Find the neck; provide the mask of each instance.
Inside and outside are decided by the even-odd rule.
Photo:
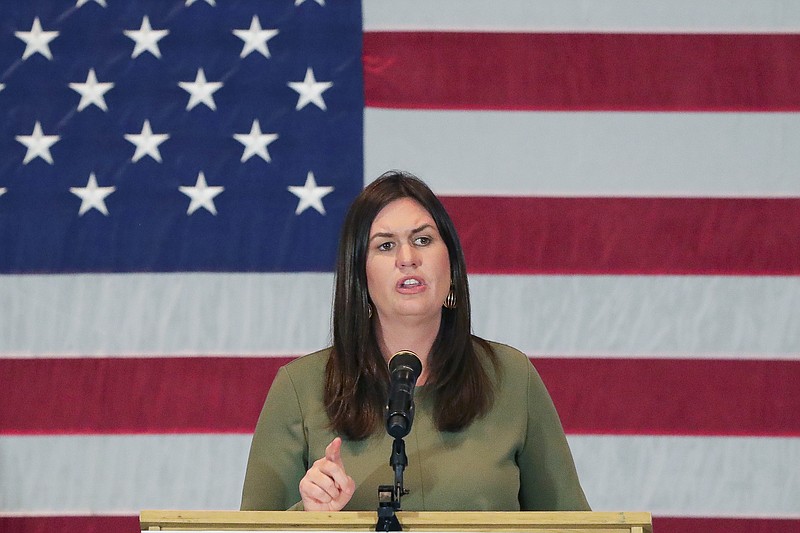
[[[396,353],[402,350],[409,350],[417,354],[422,364],[423,370],[421,376],[417,379],[417,384],[421,385],[425,383],[428,375],[427,366],[427,361],[433,344],[439,331],[440,319],[422,322],[406,323],[394,323],[390,325],[379,323],[376,328],[377,341],[383,355],[387,362]]]

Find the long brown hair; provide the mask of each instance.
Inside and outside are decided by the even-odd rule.
[[[477,343],[497,371],[496,355],[486,341],[471,334],[471,318],[469,292],[464,255],[453,223],[440,201],[425,183],[409,173],[391,170],[366,187],[353,202],[344,220],[338,252],[333,310],[333,347],[326,369],[324,404],[333,429],[351,439],[364,439],[377,430],[383,421],[383,410],[388,392],[388,368],[379,348],[368,312],[369,298],[366,273],[366,261],[370,227],[378,212],[394,200],[408,198],[415,200],[430,213],[447,247],[449,258],[452,284],[457,303],[455,309],[442,308],[441,326],[428,357],[427,393],[434,395],[434,421],[438,430],[457,431],[466,427],[476,418],[486,413],[492,404],[494,393],[492,381],[476,350]]]

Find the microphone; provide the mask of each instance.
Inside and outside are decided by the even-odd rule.
[[[414,406],[413,395],[416,382],[422,370],[422,364],[414,352],[407,350],[402,350],[393,355],[389,362],[390,381],[389,394],[385,409],[386,427],[388,434],[396,439],[400,439],[409,434],[413,422],[414,412]]]

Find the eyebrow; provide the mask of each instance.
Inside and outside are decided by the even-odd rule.
[[[390,238],[396,236],[392,233],[384,232],[380,232],[375,234],[370,237],[370,241],[371,241],[377,238]],[[417,228],[411,230],[410,234],[414,234],[419,233],[428,228],[434,228],[431,224],[426,223],[421,226]]]

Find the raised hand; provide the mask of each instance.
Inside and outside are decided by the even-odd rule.
[[[299,489],[304,508],[308,511],[339,511],[349,502],[355,490],[354,480],[346,474],[341,457],[341,449],[342,441],[340,437],[336,437],[326,448],[324,457],[318,459],[306,473],[299,483]]]

